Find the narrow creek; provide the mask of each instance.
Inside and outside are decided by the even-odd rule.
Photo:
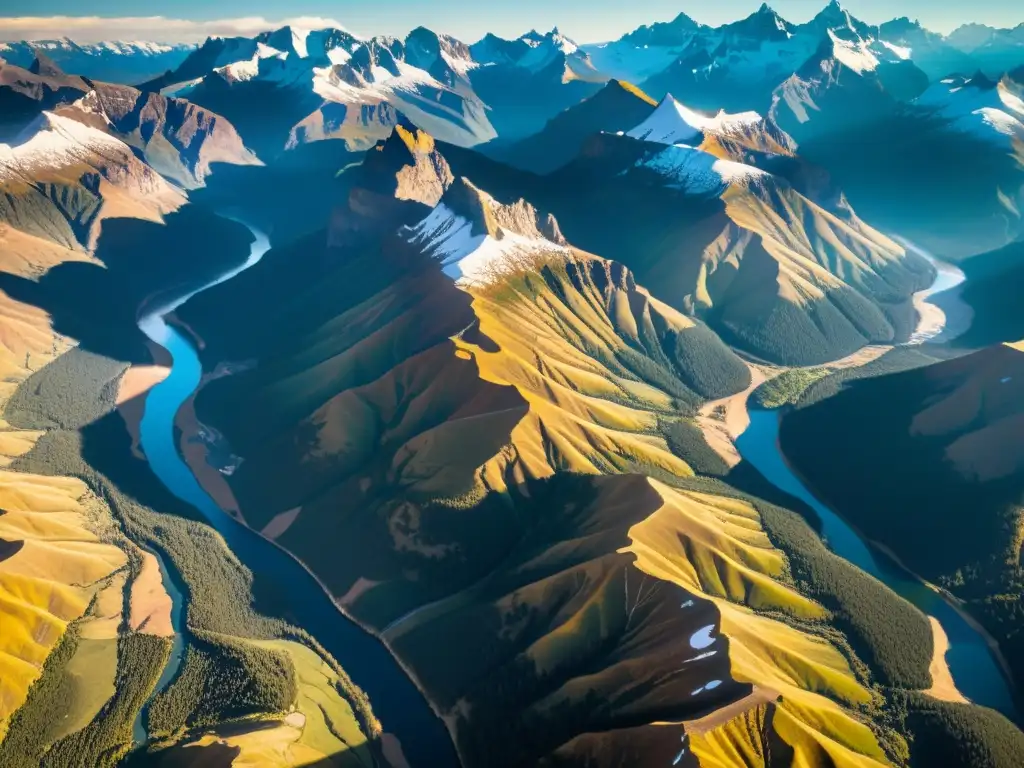
[[[985,635],[976,629],[939,593],[902,568],[884,553],[873,548],[845,521],[814,495],[790,468],[781,450],[778,438],[781,414],[778,410],[751,410],[749,427],[734,440],[739,454],[780,490],[803,501],[813,509],[822,522],[822,535],[832,551],[867,572],[941,624],[949,640],[949,648],[945,657],[957,689],[972,702],[998,710],[1012,720],[1019,721],[1010,686],[999,662]],[[945,312],[929,302],[937,293],[951,288],[964,281],[963,273],[957,268],[939,261],[929,254],[919,251],[937,267],[938,273],[934,286],[914,296],[920,314],[920,323],[909,344],[948,341]]]
[[[166,688],[176,675],[181,663],[185,646],[183,634],[185,625],[184,608],[184,598],[179,582],[178,574],[170,572],[162,555],[154,551],[148,550],[156,559],[160,569],[162,583],[171,600],[171,623],[174,633],[171,650],[167,663],[151,694],[149,701],[152,701],[152,696]],[[133,725],[133,740],[137,745],[146,743],[147,737],[145,722],[149,702],[139,710]]]
[[[423,695],[380,639],[360,627],[339,610],[323,586],[303,564],[275,544],[228,516],[204,490],[178,452],[175,418],[180,407],[197,389],[204,371],[192,341],[165,322],[165,316],[198,293],[231,278],[258,262],[270,246],[266,236],[249,226],[255,238],[247,261],[204,285],[156,308],[140,319],[138,328],[168,352],[172,361],[169,376],[149,390],[140,427],[140,444],[154,473],[174,495],[198,509],[224,538],[234,555],[258,577],[289,586],[289,608],[299,626],[311,633],[338,661],[352,679],[369,697],[371,705],[385,732],[398,739],[409,766],[441,767],[459,765],[451,738],[442,720],[436,715]],[[161,679],[164,683],[175,675],[181,660],[180,653],[170,661]],[[181,595],[175,599],[176,611],[180,611]],[[175,630],[184,628],[176,622]]]

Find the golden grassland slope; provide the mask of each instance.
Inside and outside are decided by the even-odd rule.
[[[245,402],[269,414],[261,424],[238,425],[246,432],[234,436],[253,446],[232,482],[248,519],[261,528],[275,515],[306,504],[326,490],[373,496],[372,484],[384,481],[414,494],[453,497],[501,487],[508,462],[506,444],[515,454],[519,478],[545,476],[558,469],[592,472],[650,471],[685,477],[693,472],[669,447],[662,428],[702,399],[696,390],[720,395],[744,387],[745,368],[724,345],[697,323],[656,300],[634,283],[627,269],[585,254],[578,254],[569,261],[538,265],[539,269],[508,276],[504,289],[474,287],[468,297],[426,262],[422,273],[404,276],[317,329],[276,359],[263,362],[250,378],[266,384],[244,392]],[[262,488],[250,496],[262,478],[284,469],[298,481],[276,490]],[[279,434],[274,428],[291,414],[299,422]],[[405,332],[405,355],[393,342]],[[337,485],[338,473],[349,474],[345,484]],[[309,445],[307,455],[294,447]]]
[[[68,134],[70,143],[67,155],[56,155],[58,165],[39,165],[15,158],[0,176],[0,190],[5,202],[0,203],[0,270],[8,274],[37,280],[57,265],[75,261],[96,262],[92,254],[100,235],[104,218],[130,217],[159,222],[164,214],[181,207],[184,197],[133,155],[129,147],[114,141],[80,142],[58,115],[55,122],[40,124],[39,133]],[[0,373],[5,381],[0,399],[7,400],[17,383],[70,347],[72,341],[54,333],[51,318],[44,309],[17,300],[0,291]]]
[[[774,176],[747,185],[733,184],[722,195],[728,223],[703,251],[695,283],[683,298],[684,306],[699,315],[712,317],[742,344],[774,361],[808,364],[842,357],[871,342],[888,342],[905,335],[913,315],[911,294],[929,281],[929,265],[859,219],[851,210],[831,212]]]
[[[68,625],[85,614],[95,597],[105,594],[108,580],[128,563],[125,552],[105,540],[101,506],[82,481],[70,478],[54,478],[0,470],[0,545],[4,550],[0,556],[0,713],[0,737],[6,730],[7,720],[25,699],[29,687],[39,676],[44,660],[60,640]],[[119,621],[120,604],[114,603]]]
[[[819,172],[791,155],[771,155],[760,150],[772,133],[754,130],[749,148],[737,137],[728,141],[716,135],[706,151],[607,134],[592,135],[572,162],[545,177],[526,174],[448,146],[442,149],[457,176],[465,176],[504,201],[524,195],[556,215],[568,240],[580,248],[623,263],[664,302],[703,319],[735,345],[774,363],[809,365],[839,358],[873,342],[887,342],[908,336],[913,325],[912,293],[932,282],[932,266],[863,222],[826,179],[818,179]]]
[[[874,694],[858,680],[847,657],[828,641],[756,612],[776,611],[798,619],[823,618],[827,612],[788,585],[787,559],[773,546],[762,528],[758,511],[749,502],[703,493],[680,491],[651,481],[665,505],[628,532],[639,569],[712,599],[721,614],[720,632],[729,639],[730,672],[734,678],[780,694],[773,723],[776,734],[795,751],[795,764],[817,765],[826,753],[834,766],[888,765],[888,760],[867,723],[849,711],[870,703]],[[707,741],[694,751],[713,751]],[[741,732],[731,735],[744,744]]]
[[[622,266],[582,253],[511,270],[500,281],[457,288],[429,264],[402,261],[395,243],[340,270],[392,266],[399,277],[380,290],[349,285],[343,295],[323,284],[341,314],[278,347],[276,355],[249,371],[210,383],[200,415],[221,412],[220,397],[228,396],[237,421],[217,421],[245,458],[229,479],[247,521],[259,528],[288,514],[276,540],[308,564],[357,618],[379,629],[443,712],[469,765],[555,756],[587,728],[616,731],[627,723],[685,722],[750,696],[752,689],[784,692],[778,732],[805,759],[829,753],[838,765],[884,765],[888,759],[858,711],[875,702],[842,651],[804,626],[828,613],[793,587],[784,555],[768,541],[752,505],[714,495],[673,490],[695,473],[663,436],[664,424],[703,400],[686,382],[712,396],[732,393],[748,383],[731,379],[733,355],[713,337],[701,341],[699,364],[725,372],[721,380],[698,381],[676,349],[704,327],[651,297]],[[679,638],[691,637],[691,658],[678,658]],[[630,472],[650,472],[665,482],[653,482]],[[247,417],[255,407],[265,416],[257,424]],[[499,759],[493,747],[498,740],[509,747]],[[788,615],[792,625],[765,613]]]
[[[267,254],[246,282],[214,292],[233,297],[243,321],[259,306],[247,340],[232,347],[219,338],[208,350],[243,349],[254,364],[209,382],[197,399],[197,417],[222,433],[241,460],[227,478],[245,521],[305,562],[348,613],[383,636],[444,716],[466,765],[557,764],[603,747],[620,755],[637,739],[655,742],[668,763],[685,755],[689,733],[704,764],[729,765],[733,756],[763,754],[765,740],[800,765],[872,766],[905,761],[907,746],[892,730],[880,726],[881,693],[847,639],[831,624],[845,604],[821,585],[796,581],[758,506],[728,488],[694,477],[706,445],[691,420],[702,402],[743,391],[751,381],[746,366],[705,326],[650,295],[624,266],[571,248],[524,202],[502,207],[462,180],[446,192],[434,151],[410,133],[397,175],[388,174],[375,199],[436,204],[469,243],[494,261],[482,280],[454,282],[441,271],[466,256],[444,237],[416,238],[422,227],[394,231],[407,220],[361,209],[356,195],[335,219],[341,231]],[[188,313],[182,315],[201,337],[215,330],[210,313]],[[850,249],[851,276],[871,256]],[[750,217],[768,233],[775,223]],[[798,248],[775,231],[781,247]],[[807,596],[812,590],[836,612]]]

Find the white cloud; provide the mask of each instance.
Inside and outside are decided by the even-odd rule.
[[[250,36],[286,25],[317,29],[332,27],[344,28],[336,20],[318,17],[299,17],[275,21],[256,16],[206,21],[197,21],[156,16],[142,17],[51,16],[47,17],[0,17],[0,41],[49,39],[65,37],[84,43],[108,40],[143,40],[161,42],[199,42],[210,36]]]

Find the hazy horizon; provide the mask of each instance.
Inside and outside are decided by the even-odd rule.
[[[228,0],[215,6],[196,0],[150,2],[146,7],[151,16],[128,16],[135,6],[123,0],[98,0],[89,5],[96,15],[82,16],[70,14],[82,6],[69,0],[8,0],[7,15],[0,17],[0,41],[46,39],[66,36],[83,43],[114,39],[195,43],[209,36],[251,35],[289,23],[306,27],[340,26],[360,36],[389,35],[402,36],[421,25],[472,43],[488,32],[512,39],[532,29],[547,31],[555,26],[580,44],[614,40],[641,25],[670,20],[683,11],[700,22],[714,26],[745,17],[760,7],[760,0],[727,0],[710,6],[687,0],[649,0],[624,6],[611,0],[566,0],[558,4],[533,0],[523,0],[513,7],[490,8],[485,12],[468,0],[428,4],[418,0],[391,0],[385,3],[316,1],[305,3],[299,16],[294,13],[294,7],[279,0]],[[903,15],[918,20],[931,31],[946,33],[965,23],[982,23],[1000,27],[1014,27],[1024,22],[1024,10],[1016,0],[981,0],[967,8],[960,3],[913,0],[894,4],[879,0],[850,0],[842,5],[861,20],[877,24]],[[825,0],[779,0],[771,5],[784,17],[797,24],[809,20],[826,4]],[[39,10],[50,12],[40,17]]]

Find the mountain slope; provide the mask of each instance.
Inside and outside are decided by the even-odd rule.
[[[143,93],[135,88],[91,81],[77,76],[66,75],[51,64],[37,62],[28,70],[0,63],[0,102],[6,106],[0,129],[17,141],[17,134],[43,110],[65,107],[64,114],[139,149],[144,161],[186,189],[201,186],[213,163],[254,164],[259,161],[246,148],[232,125],[221,117],[184,100]]]
[[[160,172],[188,187],[203,181],[213,161],[256,162],[226,121],[179,100],[140,96],[133,88],[96,83],[64,74],[42,62],[31,71],[0,64],[0,103],[15,106],[3,115],[9,119],[0,149],[0,269],[5,283],[0,298],[3,330],[0,351],[9,388],[62,352],[73,342],[78,322],[67,323],[82,295],[64,298],[58,306],[41,306],[24,303],[34,292],[35,282],[62,264],[116,257],[121,239],[147,223],[166,223],[166,216],[184,207],[187,199],[180,189],[168,182]],[[222,235],[216,224],[209,224],[208,237],[214,242]],[[101,325],[106,312],[94,310],[94,320]],[[124,264],[109,263],[108,267],[119,275]],[[142,254],[162,250],[144,246]],[[153,278],[166,274],[154,267]]]
[[[890,45],[905,49],[916,66],[926,73],[930,81],[934,82],[958,73],[963,74],[975,71],[978,67],[977,62],[971,55],[953,45],[953,37],[947,38],[926,29],[920,24],[905,17],[901,17],[879,25],[879,38]]]
[[[490,118],[497,134],[503,142],[520,140],[541,130],[547,121],[569,107],[598,92],[609,77],[596,68],[586,52],[556,29],[544,34],[533,32],[511,41],[489,35],[468,48],[479,66],[470,71],[469,76],[474,91],[490,109]]]
[[[850,120],[850,104],[843,88],[829,88],[834,92],[829,101],[813,101],[819,111],[809,110],[802,115],[783,105],[789,94],[778,102],[773,113],[787,131],[797,136],[801,156],[828,169],[859,211],[881,225],[946,258],[961,259],[1003,247],[1020,233],[1020,198],[1024,177],[1018,133],[1020,84],[1010,76],[996,84],[983,78],[949,78],[932,86],[912,104],[884,106],[874,93],[862,94],[878,107],[869,119]]]
[[[495,135],[483,105],[468,83],[474,62],[468,59],[468,49],[457,40],[419,27],[404,40],[384,36],[361,40],[341,30],[304,31],[300,39],[288,27],[253,38],[210,39],[175,70],[146,84],[146,90],[177,94],[226,116],[241,132],[247,143],[268,159],[297,144],[329,138],[343,139],[354,152],[364,150],[389,133],[401,113],[448,141],[467,146],[489,140]]]
[[[861,126],[880,122],[899,109],[901,104],[920,95],[928,85],[927,76],[910,61],[883,46],[880,54],[877,47],[859,37],[849,40],[840,37],[830,30],[813,56],[777,89],[774,95],[771,113],[773,120],[799,143],[817,140],[823,141],[843,130],[854,130]]]
[[[269,253],[248,278],[181,308],[180,316],[205,339],[210,360],[258,352],[259,365],[212,382],[198,396],[197,408],[240,456],[226,481],[246,522],[307,562],[350,613],[380,631],[444,715],[466,765],[577,764],[601,744],[601,765],[657,765],[674,759],[728,764],[729,754],[759,748],[758,736],[725,725],[734,715],[768,716],[763,736],[809,761],[824,748],[838,766],[886,765],[887,755],[854,709],[873,706],[873,697],[844,653],[802,621],[827,615],[791,581],[761,507],[726,488],[688,479],[708,458],[685,418],[688,405],[746,387],[744,368],[708,329],[650,296],[622,265],[571,248],[552,221],[524,202],[503,204],[463,180],[450,181],[431,141],[411,135],[394,137],[381,150],[405,161],[359,172],[364,186],[336,216],[327,245],[321,235]],[[485,254],[492,269],[467,275],[466,259]],[[226,325],[212,320],[230,306]],[[455,281],[444,271],[459,263]]]
[[[1024,23],[1010,29],[996,28],[981,24],[965,24],[953,31],[948,38],[949,44],[971,57],[976,66],[982,69],[988,77],[999,78],[1005,73],[1024,66]]]
[[[675,146],[609,134],[592,136],[577,159],[547,177],[515,174],[505,167],[447,148],[443,150],[458,174],[473,178],[505,200],[526,194],[556,215],[570,242],[629,266],[642,284],[658,286],[657,297],[680,310],[704,318],[709,325],[749,352],[776,362],[811,364],[847,355],[872,340],[902,338],[914,324],[909,294],[928,285],[933,272],[925,262],[861,221],[841,196],[813,195],[796,161],[784,156],[786,137],[756,116],[703,116],[668,99],[649,118],[667,140],[684,133],[695,146]]]
[[[612,80],[599,92],[553,117],[541,131],[508,147],[498,149],[496,153],[499,158],[518,168],[542,174],[556,170],[577,155],[584,140],[595,133],[624,131],[644,121],[657,103],[633,85],[616,80]]]
[[[998,641],[1018,681],[1024,673],[1024,648],[1020,643],[1022,574],[1021,543],[1024,538],[1024,457],[1015,438],[1022,425],[1020,382],[1024,380],[1024,354],[1017,345],[998,345],[963,357],[903,373],[859,382],[825,401],[788,414],[782,422],[781,441],[788,458],[819,492],[870,537],[888,545],[912,570],[952,591]],[[963,511],[970,510],[971,525],[964,525]],[[828,452],[821,449],[822,441],[828,441]]]
[[[675,60],[694,37],[708,29],[681,12],[676,18],[668,22],[659,22],[642,26],[613,42],[586,45],[582,48],[588,53],[596,68],[614,78],[631,82],[640,82],[664,69]]]

